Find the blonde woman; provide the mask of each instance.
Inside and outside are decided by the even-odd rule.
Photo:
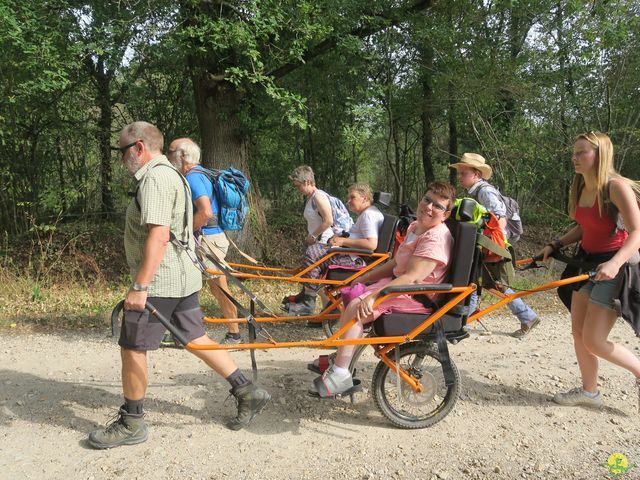
[[[575,351],[582,379],[582,387],[556,394],[553,400],[561,405],[580,405],[601,407],[602,397],[597,385],[599,358],[604,359],[633,373],[638,389],[638,406],[640,410],[640,359],[623,346],[609,341],[608,337],[617,317],[613,302],[617,294],[623,265],[627,262],[638,262],[638,250],[640,246],[640,212],[637,201],[640,196],[640,185],[620,175],[614,170],[612,142],[607,135],[596,131],[578,135],[573,147],[572,161],[576,172],[571,189],[568,214],[578,223],[563,235],[545,246],[541,253],[547,258],[554,251],[566,245],[580,242],[587,259],[599,259],[595,277],[573,292],[571,304],[572,331]]]

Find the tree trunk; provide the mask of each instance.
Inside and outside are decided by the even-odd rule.
[[[101,65],[96,68],[97,73],[95,77],[97,89],[97,94],[96,103],[100,109],[97,127],[96,137],[98,145],[100,162],[101,188],[101,208],[102,214],[105,218],[109,218],[114,212],[114,204],[111,190],[112,170],[112,154],[110,144],[111,138],[112,116],[112,108],[110,96],[110,83],[111,77],[99,70]]]
[[[448,85],[448,121],[449,143],[449,164],[455,164],[458,160],[458,141],[457,122],[455,112],[455,104],[454,87],[453,82],[450,81]],[[449,180],[452,185],[455,185],[457,179],[456,170],[451,168],[449,170]]]
[[[435,179],[435,175],[433,165],[433,160],[431,152],[433,141],[433,131],[432,127],[433,111],[433,97],[432,74],[434,68],[433,61],[433,50],[430,46],[424,45],[421,49],[421,81],[423,98],[422,99],[422,110],[421,114],[422,126],[422,160],[426,183],[424,190],[426,190],[426,186]]]
[[[56,148],[58,159],[58,175],[60,190],[59,192],[62,211],[65,212],[67,211],[66,186],[65,178],[64,173],[64,157],[62,153],[61,144],[61,139],[59,134],[56,139]]]
[[[557,37],[559,57],[559,69],[561,73],[561,77],[559,89],[560,95],[558,107],[559,111],[560,130],[561,136],[560,142],[563,146],[569,137],[569,128],[566,116],[567,91],[570,87],[571,78],[566,66],[568,60],[564,36],[564,19],[562,2],[557,3],[556,17]],[[556,165],[559,165],[561,173],[561,202],[560,206],[561,210],[566,211],[568,206],[568,198],[570,187],[573,167],[570,163],[566,161],[563,149],[558,148],[556,154]]]
[[[195,75],[193,79],[194,95],[200,132],[204,166],[211,168],[222,169],[233,167],[239,169],[251,180],[249,161],[249,149],[247,136],[241,127],[240,116],[242,97],[233,85],[224,81],[212,81],[201,75]],[[248,199],[250,214],[249,227],[239,232],[226,232],[241,249],[252,255],[263,256],[269,249],[266,221],[257,182],[251,181]],[[237,258],[234,252],[231,256]]]

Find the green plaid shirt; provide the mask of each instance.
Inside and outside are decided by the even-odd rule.
[[[191,192],[188,185],[171,165],[165,156],[161,155],[151,160],[136,172],[135,178],[139,183],[137,198],[140,209],[133,198],[126,211],[124,242],[126,256],[132,278],[135,279],[139,267],[143,259],[144,245],[148,232],[147,224],[168,226],[178,239],[183,241],[188,237],[190,248],[194,249],[194,239],[192,234],[193,216],[191,205]],[[167,247],[162,261],[149,287],[148,297],[161,297],[182,298],[200,290],[202,286],[202,275],[183,250],[169,243]],[[187,225],[185,225],[185,212],[187,212]]]

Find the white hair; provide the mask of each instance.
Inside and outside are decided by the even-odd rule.
[[[186,138],[179,140],[176,150],[177,158],[181,158],[183,154],[184,156],[183,164],[187,165],[199,165],[201,160],[201,150],[199,146],[191,139]]]

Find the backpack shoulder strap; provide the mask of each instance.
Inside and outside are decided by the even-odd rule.
[[[619,212],[617,207],[611,199],[610,192],[610,185],[611,179],[609,178],[603,190],[603,205],[607,211],[610,216],[611,216],[615,223],[617,223],[618,216]]]
[[[486,182],[484,182],[473,192],[475,193],[469,193],[469,195],[471,195],[474,200],[478,201],[478,197],[481,191],[482,191],[488,187],[492,186]]]
[[[310,199],[312,208],[314,210],[320,215],[315,198],[316,194],[319,192],[320,192],[324,193],[327,197],[328,199],[329,195],[327,193],[320,189],[317,189],[311,197]]]
[[[184,230],[187,230],[186,238],[185,238],[184,242],[188,242],[190,232],[188,232],[188,209],[191,204],[191,200],[189,192],[188,185],[186,178],[173,166],[162,163],[154,166],[153,168],[163,166],[172,170],[179,176],[183,185],[185,196],[185,210],[183,220],[184,226]],[[131,194],[134,196],[136,205],[139,211],[141,211],[141,206],[137,197],[141,182],[137,183],[135,191]],[[173,235],[172,231],[170,235]]]
[[[609,178],[604,188],[603,193],[603,202],[605,210],[612,219],[615,225],[612,235],[616,235],[615,234],[617,230],[625,230],[626,227],[622,219],[619,214],[619,209],[611,199],[610,192],[610,186],[611,178]],[[634,189],[633,190],[635,199],[640,208],[640,193]]]

